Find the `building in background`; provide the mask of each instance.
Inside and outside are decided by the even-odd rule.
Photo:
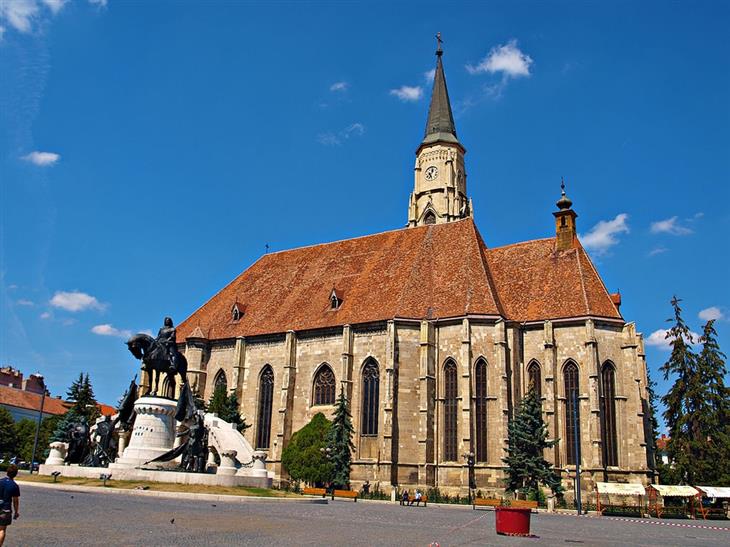
[[[337,393],[343,388],[350,402],[356,435],[352,477],[355,487],[367,480],[380,486],[431,487],[464,494],[469,482],[464,454],[474,452],[477,489],[494,491],[502,489],[509,420],[526,391],[532,387],[539,393],[551,437],[560,441],[546,453],[571,493],[577,460],[582,464],[581,487],[592,492],[596,481],[648,482],[653,473],[647,445],[648,417],[646,364],[642,336],[620,314],[621,295],[609,293],[578,239],[575,212],[564,188],[555,211],[536,211],[554,231],[549,237],[493,248],[487,246],[473,219],[473,204],[467,193],[466,149],[457,136],[439,48],[426,132],[416,151],[414,186],[407,208],[407,228],[337,242],[266,254],[178,326],[178,341],[188,360],[191,383],[207,399],[218,384],[236,393],[250,427],[246,434],[254,448],[268,452],[268,465],[284,480],[281,455],[291,436],[320,411],[331,418]],[[512,200],[502,205],[525,213],[516,190]]]

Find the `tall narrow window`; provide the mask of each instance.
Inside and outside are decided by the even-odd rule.
[[[377,435],[378,431],[379,380],[379,370],[377,362],[373,359],[369,359],[363,368],[362,375],[362,404],[361,435]]]
[[[540,365],[536,360],[532,360],[528,365],[527,369],[528,377],[528,389],[534,389],[538,398],[542,397],[541,396],[541,376]]]
[[[320,367],[315,376],[314,383],[314,388],[313,405],[330,405],[335,403],[335,376],[330,366],[325,363]]]
[[[224,388],[222,389],[227,392],[227,380],[225,372],[221,369],[216,375],[214,381],[214,390],[220,387]]]
[[[579,377],[577,365],[573,361],[569,361],[564,367],[565,407],[565,423],[566,463],[570,465],[575,465],[579,454],[576,453],[576,439],[580,439],[579,423],[580,423],[579,409],[578,405],[579,385],[578,381]]]
[[[271,366],[267,364],[263,369],[260,375],[259,384],[259,397],[257,427],[256,444],[256,448],[263,449],[268,449],[270,446],[270,439],[274,378],[273,370]]]
[[[487,364],[485,360],[479,359],[476,364],[475,369],[475,416],[476,438],[476,462],[487,462]]]
[[[615,368],[611,362],[607,362],[602,366],[601,379],[601,403],[603,447],[604,462],[605,466],[618,466],[618,460],[615,403]]]
[[[458,402],[457,370],[456,363],[452,360],[448,360],[444,366],[444,440],[443,461],[457,461],[457,424]]]

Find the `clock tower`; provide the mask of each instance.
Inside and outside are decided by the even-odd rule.
[[[449,222],[472,216],[472,204],[466,193],[466,175],[464,157],[466,150],[458,140],[448,94],[442,61],[443,52],[439,32],[437,36],[438,46],[436,53],[437,61],[431,100],[424,138],[417,150],[414,174],[415,182],[409,205],[408,226],[416,226]]]

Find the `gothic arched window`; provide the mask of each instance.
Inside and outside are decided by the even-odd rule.
[[[615,370],[614,365],[610,362],[605,362],[602,368],[601,375],[601,412],[602,422],[603,444],[604,466],[618,466],[618,460],[615,402]]]
[[[424,217],[424,224],[429,225],[437,224],[436,223],[436,217],[433,211],[428,211]]]
[[[259,382],[259,398],[257,424],[256,444],[256,448],[267,449],[270,447],[270,438],[272,411],[273,394],[274,384],[274,375],[272,367],[267,364],[264,367],[260,375]]]
[[[487,362],[483,359],[479,359],[476,364],[475,369],[475,416],[476,438],[476,462],[487,462]]]
[[[329,365],[325,363],[318,370],[314,378],[313,401],[313,405],[330,405],[335,403],[335,389],[336,385],[334,373]]]
[[[444,436],[443,461],[457,461],[457,425],[458,403],[457,367],[455,362],[450,359],[444,364]]]
[[[579,402],[578,398],[579,394],[579,373],[578,368],[575,362],[571,360],[566,363],[563,373],[564,375],[565,399],[565,441],[566,463],[570,465],[574,465],[579,455],[576,452],[576,438],[580,443],[580,427]]]
[[[528,381],[528,389],[534,389],[538,399],[541,397],[541,372],[539,363],[535,360],[532,360],[528,365],[527,369]]]
[[[214,381],[214,390],[215,390],[222,386],[223,390],[227,392],[227,378],[225,373],[221,368],[216,375]]]
[[[362,373],[362,404],[361,435],[377,435],[378,431],[379,380],[379,370],[377,362],[373,359],[369,359],[363,368]]]

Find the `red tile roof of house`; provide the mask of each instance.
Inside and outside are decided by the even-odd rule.
[[[10,387],[0,386],[0,404],[6,405],[29,410],[39,411],[41,403],[42,395],[40,394]],[[67,409],[63,400],[46,396],[43,409],[43,414],[56,415],[66,414]]]
[[[37,393],[15,388],[0,386],[0,404],[36,411],[40,410],[42,395]],[[61,415],[66,413],[71,404],[61,399],[47,395],[43,404],[43,414],[54,415]],[[106,416],[112,416],[118,412],[113,406],[97,403],[97,407],[101,413]]]
[[[398,318],[444,318],[468,315],[492,315],[520,321],[552,319],[590,315],[618,319],[622,319],[583,248],[556,253],[554,238],[532,241],[488,250],[473,221],[467,219],[457,222],[404,229],[264,255],[178,326],[178,341],[191,336],[218,339],[312,329]],[[239,321],[233,322],[231,310],[235,301],[244,304],[247,312]],[[333,286],[343,302],[335,311],[331,309],[329,299]]]

